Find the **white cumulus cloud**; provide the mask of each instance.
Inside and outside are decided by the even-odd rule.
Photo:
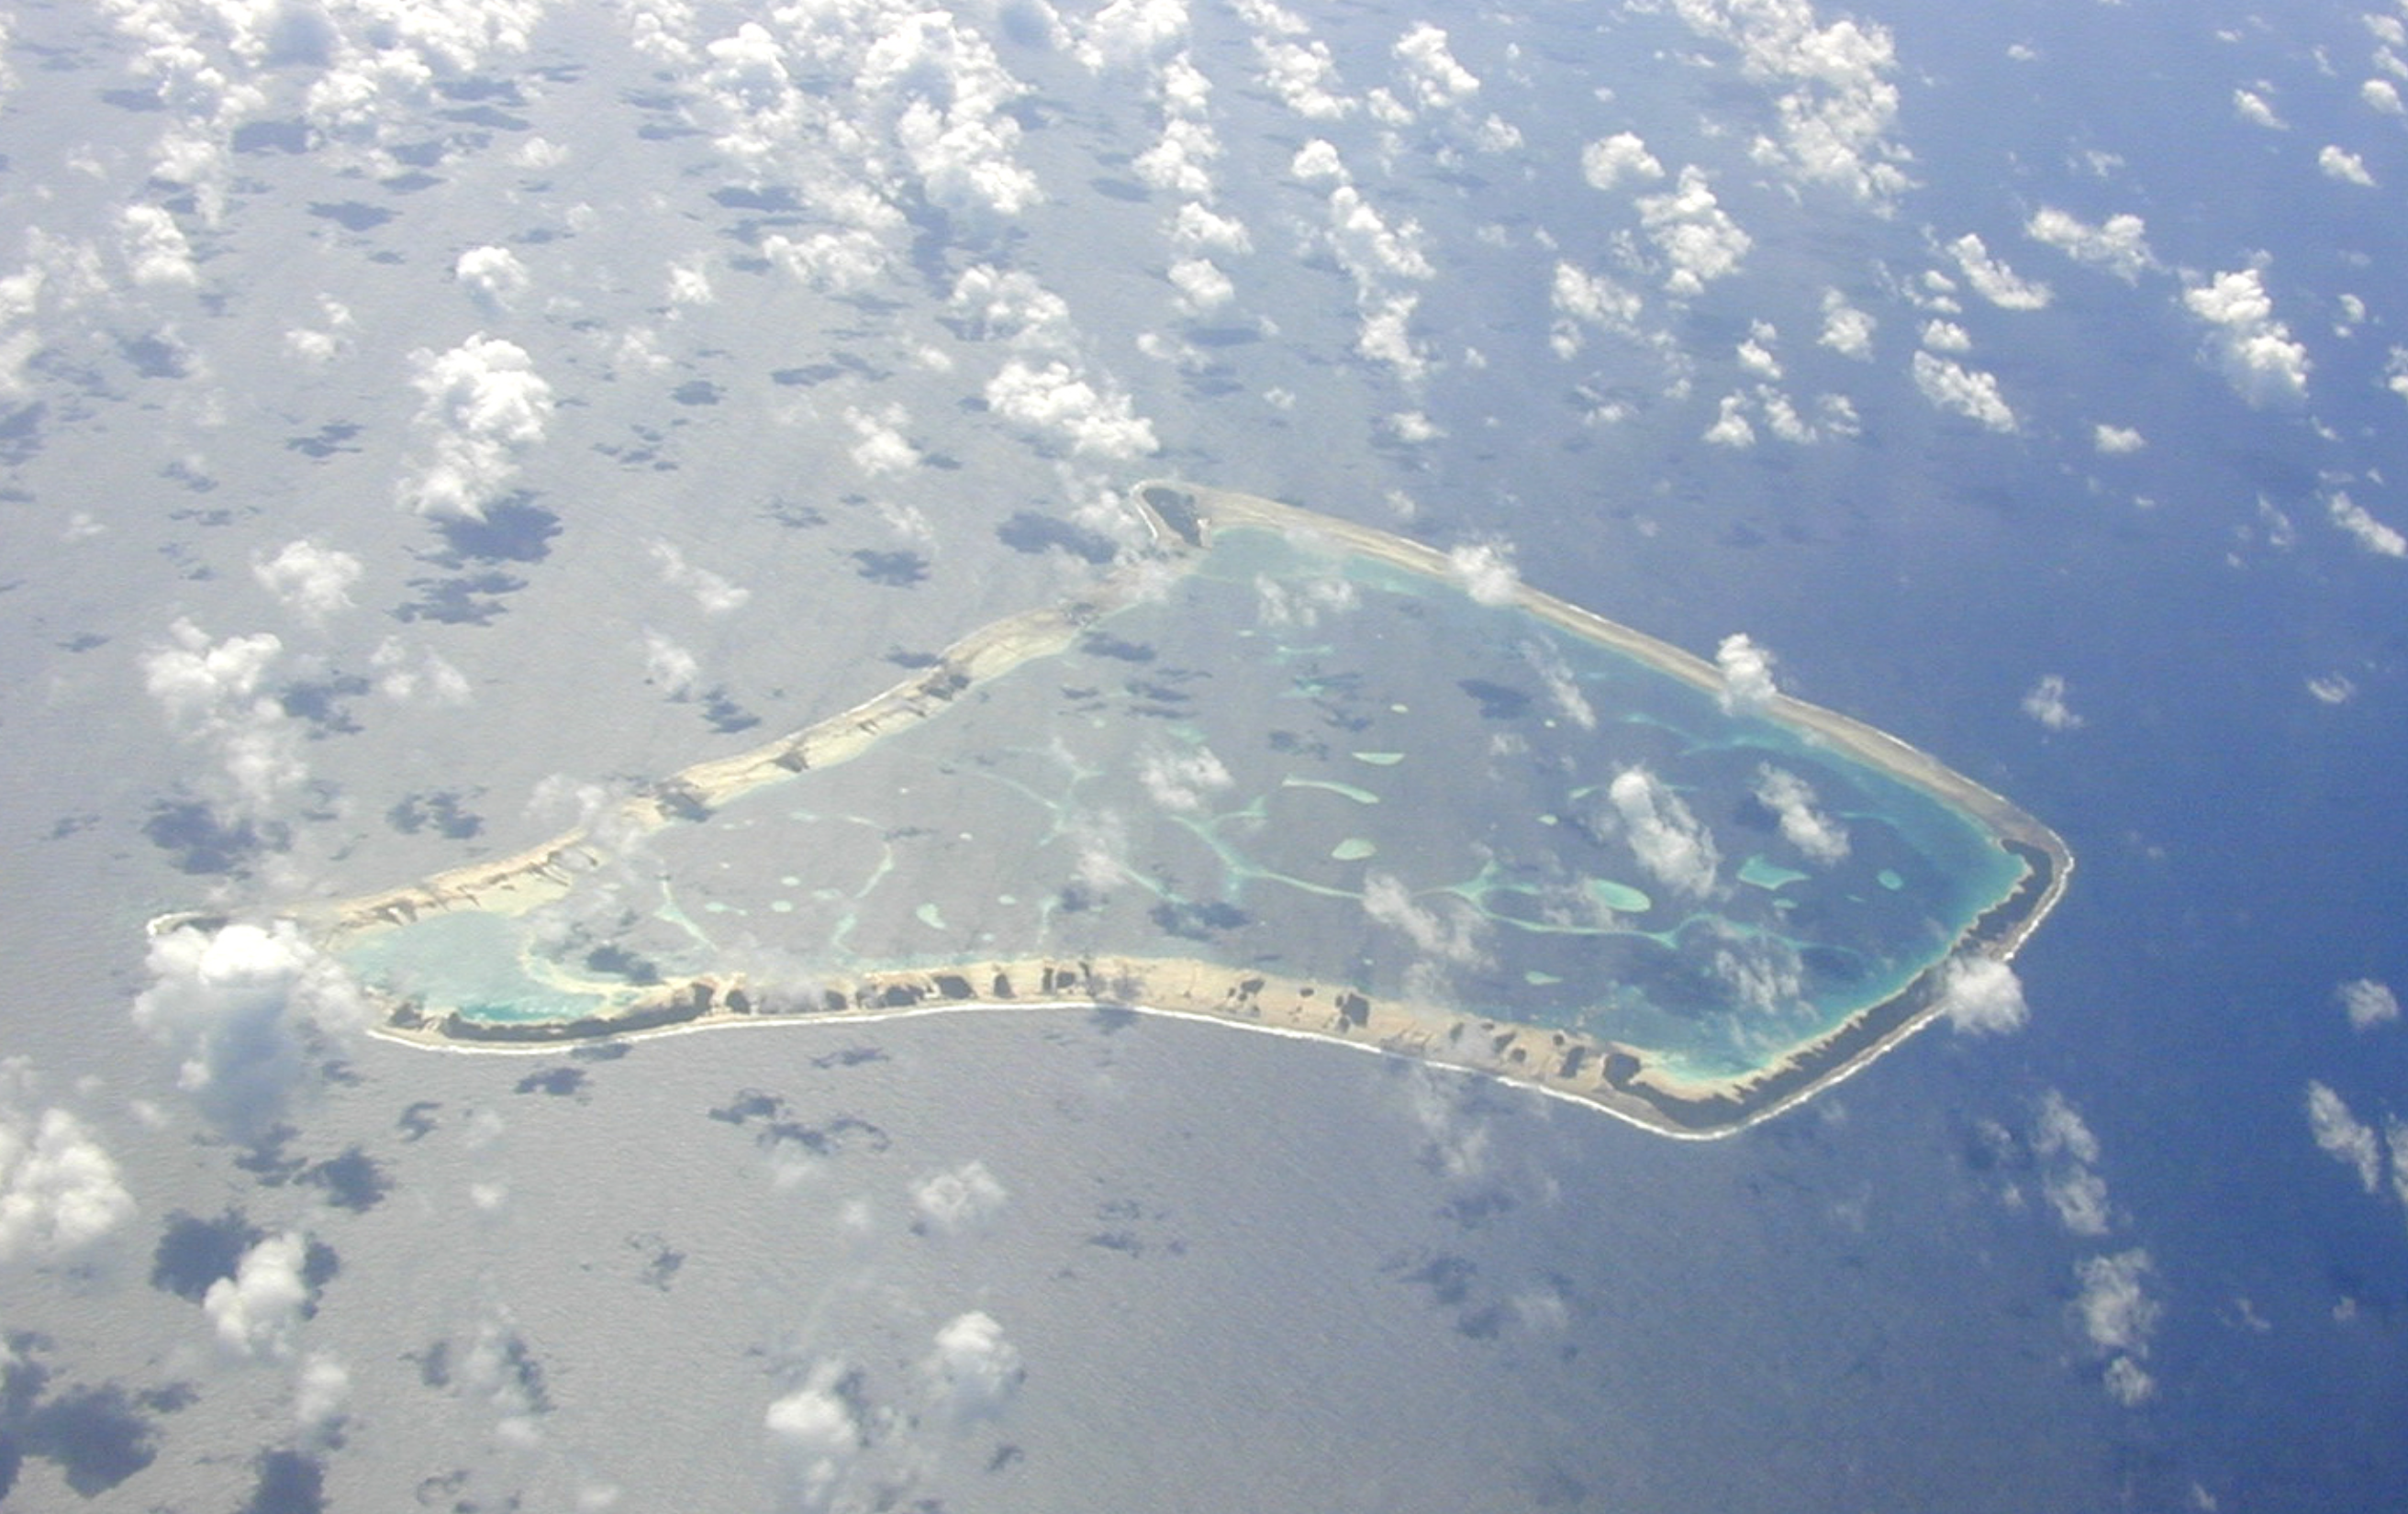
[[[2143,217],[2128,213],[2114,214],[2099,225],[2090,225],[2062,209],[2043,207],[2028,221],[2025,233],[2033,239],[2060,250],[2078,262],[2100,267],[2129,282],[2157,263],[2145,240],[2146,228]]]
[[[2369,978],[2361,978],[2342,983],[2335,992],[2352,1029],[2362,1032],[2399,1021],[2401,1007],[2393,991],[2386,983]]]
[[[1007,1189],[982,1162],[973,1159],[957,1167],[929,1174],[911,1184],[912,1204],[924,1224],[942,1234],[953,1234],[983,1227],[1002,1210],[1010,1196]]]
[[[2306,1096],[2306,1111],[2313,1136],[2319,1149],[2354,1170],[2366,1193],[2377,1193],[2384,1171],[2384,1149],[2382,1137],[2374,1128],[2358,1119],[2339,1093],[2321,1081],[2310,1081]]]
[[[1766,764],[1759,766],[1753,792],[1756,798],[1776,816],[1782,836],[1812,862],[1826,866],[1836,864],[1850,853],[1850,838],[1846,826],[1821,808],[1814,790],[1805,779],[1791,772]]]
[[[2003,397],[1995,375],[1968,367],[1927,350],[1918,350],[1913,358],[1912,374],[1918,389],[1934,407],[1970,419],[1994,432],[2012,433],[2017,429],[2017,418]]]
[[[2294,339],[2287,325],[2276,318],[2259,270],[2254,267],[2216,274],[2211,282],[2186,290],[2183,302],[2191,314],[2211,328],[2211,350],[2237,392],[2253,403],[2303,401],[2311,364],[2305,347]]]
[[[399,486],[400,500],[418,514],[438,520],[483,520],[486,507],[500,499],[516,476],[523,457],[542,440],[554,408],[551,386],[535,372],[529,355],[515,344],[479,333],[443,353],[422,348],[411,354],[412,382],[423,400],[414,421],[433,453],[423,467]]]
[[[1519,596],[1520,580],[1509,545],[1499,542],[1483,542],[1459,546],[1450,550],[1449,564],[1452,575],[1476,603],[1494,607],[1511,604]]]
[[[1655,879],[1678,893],[1700,897],[1713,890],[1720,855],[1712,836],[1684,802],[1663,782],[1641,767],[1623,768],[1608,788],[1608,797],[1640,864]]]
[[[1601,191],[1612,191],[1627,179],[1652,180],[1663,179],[1665,171],[1660,163],[1647,149],[1641,136],[1626,131],[1587,144],[1582,153],[1583,173],[1588,184]]]
[[[1124,461],[1154,453],[1160,447],[1150,422],[1136,414],[1133,402],[1125,393],[1099,389],[1059,360],[1039,367],[1014,358],[985,386],[985,401],[1005,419],[1062,438],[1075,454]]]
[[[741,607],[751,597],[750,592],[714,572],[691,564],[675,545],[660,539],[649,544],[649,551],[660,570],[663,582],[671,587],[681,589],[692,594],[699,607],[708,615],[724,615]]]
[[[2262,94],[2245,88],[2236,88],[2231,98],[2235,113],[2244,121],[2271,130],[2286,130],[2287,126],[2273,107]]]
[[[9,1108],[0,1109],[0,1264],[23,1259],[55,1261],[75,1256],[119,1229],[136,1214],[136,1204],[122,1182],[117,1163],[79,1120],[66,1109],[52,1107],[35,1115]]]
[[[145,686],[179,736],[209,750],[231,785],[231,794],[221,808],[234,820],[263,818],[308,778],[298,724],[266,686],[267,674],[283,650],[280,639],[266,632],[215,641],[186,619],[171,626],[169,642],[150,651],[141,661]]]
[[[1871,337],[1877,322],[1870,315],[1851,306],[1842,293],[1835,288],[1825,289],[1822,298],[1823,327],[1819,341],[1821,345],[1850,358],[1866,361],[1871,354]]]
[[[2001,308],[2027,312],[2045,307],[2053,298],[2049,286],[2025,279],[1990,255],[1980,236],[1968,233],[1947,246],[1968,283],[1983,297]]]
[[[307,1260],[307,1243],[300,1235],[289,1232],[263,1238],[240,1257],[235,1276],[211,1282],[201,1304],[222,1347],[238,1357],[281,1361],[291,1358],[309,1292],[304,1271]]]
[[[1684,167],[1672,190],[1641,198],[1638,203],[1642,225],[1670,266],[1664,287],[1673,294],[1685,297],[1700,293],[1707,283],[1735,273],[1753,245],[1751,237],[1722,209],[1702,171],[1693,165]]]
[[[1939,1010],[1957,1030],[1976,1034],[2003,1034],[2020,1029],[2029,1017],[2019,979],[2006,963],[1992,957],[1975,954],[1956,956],[1942,967],[1936,992]]]
[[[1772,675],[1772,655],[1742,632],[1726,636],[1716,647],[1715,663],[1723,679],[1718,700],[1726,712],[1756,712],[1770,704],[1778,693]]]
[[[505,311],[531,288],[531,277],[522,262],[507,248],[490,244],[466,250],[455,259],[453,272],[455,279],[481,307],[493,314]]]
[[[265,924],[237,921],[211,930],[188,924],[152,937],[146,964],[152,982],[134,1002],[136,1023],[179,1058],[179,1083],[216,1120],[241,1134],[255,1134],[272,1124],[305,1067],[305,1048],[354,1032],[366,1019],[366,1004],[346,970],[306,940],[289,920]]]
[[[2083,717],[2071,709],[2067,699],[2068,684],[2062,675],[2044,675],[2024,696],[2021,703],[2023,712],[2052,732],[2064,732],[2077,729],[2085,723]]]
[[[1140,778],[1150,798],[1161,808],[1178,812],[1193,812],[1201,808],[1208,795],[1228,789],[1234,781],[1220,759],[1207,746],[1182,751],[1154,751],[1145,754],[1140,764]]]
[[[2360,157],[2335,145],[2327,145],[2320,150],[2318,157],[2319,171],[2329,179],[2360,187],[2372,188],[2377,183]]]
[[[955,1427],[999,1414],[1025,1377],[1020,1353],[993,1317],[982,1310],[971,1310],[951,1320],[936,1333],[930,1355],[923,1364],[939,1415]]]
[[[2376,555],[2396,558],[2408,557],[2408,539],[2397,529],[2379,520],[2343,491],[2334,491],[2328,502],[2328,511],[2334,523],[2366,550]]]
[[[355,555],[301,538],[286,544],[273,558],[254,557],[252,570],[255,580],[296,617],[312,625],[320,624],[337,612],[351,607],[349,591],[362,576],[363,564]]]

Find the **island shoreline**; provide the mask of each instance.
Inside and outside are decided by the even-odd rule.
[[[1944,969],[1969,953],[2010,959],[2062,898],[2074,861],[2061,838],[2007,800],[1885,731],[1786,695],[1773,695],[1760,712],[1973,815],[2024,864],[2024,878],[1900,992],[1795,1045],[1774,1062],[1730,1077],[1684,1079],[1643,1047],[1370,993],[1358,988],[1183,958],[1036,956],[833,974],[806,993],[766,990],[737,974],[697,974],[628,992],[608,1012],[576,1019],[490,1021],[380,993],[375,1036],[410,1046],[462,1051],[535,1053],[738,1025],[858,1024],[920,1015],[1018,1009],[1125,1012],[1200,1021],[1390,1054],[1454,1071],[1497,1078],[1682,1139],[1733,1136],[1851,1078],[1944,1012]],[[1328,541],[1340,549],[1426,578],[1453,577],[1447,555],[1418,542],[1251,495],[1160,480],[1135,488],[1131,500],[1154,541],[1150,554],[1114,568],[1084,595],[995,621],[949,646],[930,668],[823,721],[732,756],[696,764],[620,803],[609,818],[518,851],[357,898],[285,912],[330,954],[350,939],[462,908],[515,916],[562,896],[610,850],[596,836],[695,820],[767,784],[848,761],[894,733],[930,719],[974,687],[1073,645],[1091,624],[1142,597],[1168,566],[1192,565],[1218,530],[1254,528]],[[1545,621],[1712,693],[1723,691],[1720,672],[1704,659],[1522,583],[1509,603]],[[222,920],[187,913],[152,921],[152,934]]]

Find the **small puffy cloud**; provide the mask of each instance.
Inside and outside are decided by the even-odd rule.
[[[1947,321],[1935,319],[1926,322],[1920,336],[1921,346],[1933,352],[1962,353],[1970,350],[1972,345],[1970,334],[1961,326]]]
[[[1821,345],[1848,357],[1867,361],[1871,356],[1871,337],[1877,322],[1870,315],[1851,306],[1842,293],[1835,288],[1825,289],[1822,299],[1823,329],[1818,339]]]
[[[1612,191],[1626,179],[1656,180],[1663,178],[1665,172],[1659,161],[1648,150],[1641,137],[1626,131],[1587,144],[1582,151],[1583,175],[1590,185],[1601,191]]]
[[[2403,106],[2399,88],[2388,80],[2378,79],[2370,79],[2361,85],[2359,94],[2362,103],[2380,113],[2394,116],[2403,115]]]
[[[2088,1236],[2105,1235],[2114,1226],[2114,1214],[2105,1181],[2092,1167],[2071,1165],[2047,1172],[2042,1178],[2043,1194],[2068,1234]]]
[[[205,632],[185,619],[171,626],[169,643],[151,651],[141,660],[145,686],[180,736],[210,750],[232,786],[231,815],[241,818],[262,818],[308,779],[299,724],[265,687],[266,673],[283,650],[280,638],[264,633],[212,642]]]
[[[1136,159],[1133,165],[1140,179],[1157,190],[1183,195],[1205,196],[1213,193],[1214,179],[1212,165],[1224,150],[1216,135],[1207,121],[1176,115],[1165,121],[1159,140]]]
[[[1177,291],[1181,310],[1191,315],[1200,315],[1217,308],[1235,297],[1234,284],[1226,274],[1209,258],[1194,257],[1176,260],[1168,270],[1168,278]]]
[[[294,1397],[294,1420],[306,1438],[323,1443],[336,1438],[347,1415],[352,1385],[349,1372],[337,1358],[322,1352],[312,1352],[304,1359],[297,1373]]]
[[[1756,712],[1769,706],[1778,693],[1771,671],[1772,655],[1742,633],[1727,636],[1718,644],[1714,661],[1723,681],[1717,697],[1725,712]]]
[[[799,1507],[811,1511],[828,1507],[849,1467],[866,1443],[864,1427],[857,1421],[848,1398],[845,1368],[841,1363],[826,1362],[816,1364],[797,1388],[771,1402],[764,1414],[764,1427],[787,1464]]]
[[[2034,1148],[2042,1158],[2053,1160],[2060,1158],[2086,1164],[2097,1164],[2101,1154],[2097,1139],[2076,1109],[2055,1089],[2044,1093],[2035,1123]]]
[[[1411,293],[1387,295],[1369,302],[1360,314],[1360,329],[1354,350],[1367,360],[1392,367],[1403,383],[1416,384],[1426,376],[1429,364],[1424,350],[1412,341],[1410,323],[1419,305],[1419,296]],[[1424,415],[1399,427],[1400,435],[1409,430],[1421,434],[1404,437],[1410,441],[1432,439],[1439,433]]]
[[[2318,166],[2321,173],[2329,179],[2361,187],[2373,188],[2376,182],[2359,156],[2333,145],[2327,145],[2319,150]]]
[[[122,1226],[136,1211],[135,1202],[123,1185],[117,1164],[75,1115],[54,1107],[36,1115],[0,1107],[0,1263],[63,1260],[85,1250]]]
[[[1824,866],[1833,865],[1848,857],[1851,840],[1845,825],[1824,811],[1812,786],[1796,774],[1765,764],[1758,768],[1753,792],[1755,798],[1776,817],[1782,836],[1811,861]]]
[[[922,454],[905,436],[903,428],[909,423],[908,414],[899,404],[891,404],[874,412],[848,406],[842,416],[856,438],[849,455],[856,468],[867,476],[874,477],[907,471],[920,464]]]
[[[542,440],[554,408],[551,386],[535,372],[530,355],[514,344],[479,333],[443,353],[422,348],[411,354],[412,383],[423,399],[414,424],[428,438],[432,455],[423,468],[400,485],[399,499],[420,515],[437,520],[483,520],[485,507],[502,496],[517,474],[522,458]]]
[[[948,298],[948,307],[963,319],[967,337],[981,340],[1005,340],[1025,348],[1065,348],[1072,323],[1068,303],[1025,271],[1001,269],[981,263],[960,274]]]
[[[1627,335],[1633,333],[1643,307],[1641,296],[1604,275],[1588,273],[1567,261],[1555,264],[1550,301],[1558,317],[1551,329],[1551,344],[1558,356],[1569,359],[1579,351],[1584,342],[1583,328],[1591,326]]]
[[[835,295],[853,294],[874,283],[886,270],[891,259],[878,233],[864,227],[847,227],[839,230],[817,232],[796,239],[776,233],[762,239],[762,256],[799,282]]]
[[[2154,1267],[2145,1250],[2132,1249],[2122,1252],[2086,1258],[2075,1265],[2079,1291],[2071,1310],[2091,1348],[2109,1358],[2101,1379],[2110,1395],[2128,1407],[2137,1406],[2154,1394],[2155,1382],[2140,1364],[2147,1355],[2163,1307],[2148,1293],[2146,1282]]]
[[[1640,865],[1655,879],[1678,893],[1700,897],[1713,890],[1720,855],[1712,836],[1680,797],[1643,767],[1623,768],[1608,788],[1608,798]]]
[[[1516,649],[1526,664],[1539,677],[1548,694],[1549,700],[1561,716],[1583,730],[1595,731],[1598,720],[1570,666],[1550,643],[1531,638],[1519,643]]]
[[[973,1159],[958,1167],[930,1174],[911,1184],[911,1200],[923,1226],[949,1235],[982,1228],[1005,1207],[1010,1193],[982,1163]]]
[[[492,313],[504,312],[531,287],[531,276],[518,258],[506,247],[484,245],[463,251],[454,262],[453,278],[481,307]]]
[[[692,652],[667,636],[647,628],[644,634],[645,682],[661,690],[671,700],[681,700],[690,696],[700,677],[698,661]]]
[[[2027,223],[2026,234],[2033,239],[2060,250],[2078,262],[2100,267],[2129,282],[2157,263],[2145,240],[2145,224],[2142,217],[2128,213],[2114,214],[2099,225],[2089,225],[2064,210],[2043,207]]]
[[[2367,1193],[2377,1193],[2384,1173],[2384,1144],[2377,1130],[2357,1119],[2340,1094],[2321,1081],[2311,1081],[2306,1093],[2306,1110],[2312,1133],[2318,1148],[2355,1171]]]
[[[1393,51],[1399,64],[1407,84],[1424,109],[1454,108],[1463,104],[1480,90],[1480,80],[1461,65],[1449,50],[1447,32],[1425,21],[1414,26],[1395,46]]]
[[[2100,423],[2094,426],[2093,440],[2095,450],[2102,455],[2128,455],[2143,450],[2147,445],[2145,437],[2136,429]]]
[[[253,558],[252,572],[256,581],[296,617],[314,626],[352,605],[348,593],[363,574],[363,564],[355,555],[303,539],[288,542],[273,558]]]
[[[987,384],[983,396],[995,411],[1007,419],[1037,430],[1054,433],[1068,442],[1074,454],[1125,461],[1154,453],[1160,447],[1150,422],[1136,415],[1132,399],[1125,393],[1101,391],[1059,360],[1039,367],[1014,358]]]
[[[2020,704],[2023,712],[2052,732],[2065,732],[2077,729],[2085,723],[2083,718],[2070,707],[2067,698],[2068,684],[2062,676],[2051,674],[2042,677],[2024,696]]]
[[[1385,872],[1367,872],[1361,902],[1368,919],[1405,936],[1426,959],[1459,964],[1470,964],[1482,960],[1483,921],[1459,900],[1449,907],[1441,900],[1446,912],[1421,904],[1402,880]]]
[[[935,1334],[933,1351],[923,1364],[935,1405],[946,1421],[956,1427],[1000,1413],[1025,1377],[1021,1356],[993,1316],[974,1309],[952,1319]]]
[[[1340,120],[1354,113],[1361,104],[1345,93],[1328,47],[1322,41],[1299,42],[1285,36],[1256,36],[1253,42],[1262,78],[1293,113],[1311,121]]]
[[[1074,55],[1090,70],[1142,67],[1184,42],[1190,29],[1186,0],[1112,0],[1084,18],[1054,18],[1075,28]],[[1182,52],[1171,64],[1184,62]]]
[[[1520,582],[1510,546],[1501,542],[1482,542],[1459,546],[1450,550],[1448,559],[1451,575],[1475,602],[1493,607],[1512,604],[1519,595]]]
[[[1314,183],[1325,181],[1342,183],[1350,181],[1351,178],[1336,147],[1326,139],[1317,137],[1309,141],[1294,154],[1289,167],[1292,175],[1298,183]]]
[[[2276,319],[2259,270],[2253,267],[2216,275],[2210,283],[2185,291],[2184,303],[2192,315],[2212,328],[2211,349],[2237,392],[2254,404],[2274,401],[2295,403],[2304,399],[2311,364],[2304,346],[2293,339],[2287,325]]]
[[[371,666],[376,670],[378,692],[397,703],[409,704],[422,700],[439,705],[464,706],[471,702],[474,691],[464,672],[430,648],[419,648],[414,659],[409,647],[396,635],[382,639],[371,656]]]
[[[2269,101],[2260,93],[2245,88],[2236,88],[2232,96],[2232,104],[2235,113],[2244,121],[2271,130],[2286,130],[2287,126]]]
[[[1702,172],[1694,165],[1684,166],[1673,189],[1638,201],[1642,225],[1670,267],[1664,287],[1677,296],[1699,294],[1707,283],[1736,272],[1754,243],[1720,207]]]
[[[311,366],[322,366],[350,350],[351,343],[351,333],[356,322],[350,309],[340,302],[321,296],[321,307],[327,322],[325,329],[297,328],[287,331],[284,337],[285,351],[297,360]]]
[[[750,599],[750,591],[735,585],[720,575],[689,563],[676,545],[657,539],[650,544],[649,551],[659,567],[664,584],[689,592],[704,613],[717,617],[741,607]]]
[[[2355,681],[2341,673],[2313,677],[2306,680],[2306,686],[2311,695],[2320,703],[2329,706],[2337,706],[2346,702],[2356,694]]]
[[[2086,1337],[2098,1349],[2143,1356],[2162,1309],[2146,1294],[2145,1280],[2154,1268],[2144,1250],[2133,1249],[2122,1252],[2086,1258],[2075,1268],[2082,1287],[2074,1307]]]
[[[2053,296],[2047,285],[2026,280],[1991,256],[1979,236],[1968,233],[1947,246],[1967,281],[1982,296],[2001,308],[2021,311],[2036,310],[2047,307]]]
[[[1755,430],[1746,414],[1747,399],[1743,394],[1732,393],[1724,396],[1720,402],[1716,419],[1701,435],[1701,439],[1712,445],[1735,450],[1742,450],[1753,446],[1756,439]]]
[[[2328,501],[2328,511],[2334,523],[2366,550],[2376,555],[2396,558],[2408,557],[2408,539],[2400,531],[2377,519],[2343,492],[2335,491]]]
[[[2383,982],[2367,978],[2342,983],[2335,993],[2352,1029],[2362,1032],[2399,1021],[2401,1008],[2393,991]]]
[[[2006,962],[1979,954],[1956,956],[1942,967],[1936,988],[1936,1003],[1940,1011],[1956,1030],[1973,1034],[2005,1034],[2022,1028],[2029,1015],[2019,980]]]
[[[1325,616],[1341,615],[1355,609],[1360,600],[1354,583],[1340,574],[1332,573],[1303,578],[1278,578],[1259,574],[1255,580],[1258,622],[1268,627],[1296,627],[1309,629],[1318,625]]]
[[[1910,154],[1887,136],[1898,110],[1899,92],[1886,77],[1896,68],[1895,46],[1886,28],[1845,18],[1819,27],[1812,5],[1798,0],[1684,0],[1673,8],[1693,32],[1734,46],[1748,78],[1774,85],[1780,136],[1756,138],[1750,154],[1759,164],[1780,166],[1803,181],[1833,185],[1881,210],[1911,183],[1901,164]]]
[[[1423,234],[1419,223],[1408,218],[1391,221],[1351,182],[1339,182],[1328,192],[1326,240],[1335,258],[1355,281],[1358,293],[1367,295],[1397,279],[1430,279],[1436,270],[1421,249]]]
[[[307,1243],[300,1235],[289,1232],[263,1238],[242,1255],[234,1277],[219,1278],[209,1285],[201,1304],[222,1347],[234,1355],[247,1359],[289,1360],[308,1299],[309,1286],[306,1277]]]
[[[2114,1216],[2104,1181],[2094,1169],[2101,1157],[2099,1143],[2081,1115],[2060,1093],[2052,1089],[2043,1095],[2035,1123],[2031,1145],[2044,1166],[2042,1179],[2043,1193],[2068,1233],[2093,1236],[2104,1235],[2112,1228]]]
[[[135,283],[144,287],[191,287],[198,281],[190,244],[171,213],[157,206],[138,205],[130,207],[121,213],[124,257]]]
[[[132,1006],[135,1022],[179,1058],[179,1082],[214,1118],[238,1134],[254,1135],[274,1123],[290,1091],[305,1072],[304,1051],[310,1044],[351,1033],[366,1021],[367,1008],[360,991],[341,965],[305,939],[289,920],[264,925],[241,921],[209,930],[185,925],[152,937],[146,964],[152,980]]]
[[[1996,377],[1988,372],[1969,368],[1927,350],[1918,350],[1913,358],[1912,374],[1918,389],[1934,407],[1974,421],[1988,430],[2006,434],[2017,430],[2016,416],[2004,400]]]
[[[717,296],[709,274],[707,259],[701,256],[670,265],[666,291],[668,301],[674,306],[698,306],[715,303]]]
[[[1150,798],[1162,809],[1190,814],[1202,808],[1208,795],[1228,789],[1234,781],[1220,759],[1205,746],[1176,752],[1157,751],[1148,753],[1140,764],[1140,778]]]

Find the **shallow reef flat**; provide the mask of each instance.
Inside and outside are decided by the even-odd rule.
[[[2063,893],[2073,860],[2057,836],[2007,801],[1885,732],[1786,696],[1735,701],[1713,664],[1422,543],[1245,494],[1159,481],[1134,491],[1151,541],[1072,598],[985,626],[900,683],[826,721],[657,781],[587,824],[523,852],[294,915],[379,1001],[384,1036],[428,1046],[502,1050],[714,1027],[1059,1007],[1174,1014],[1375,1050],[1524,1083],[1677,1136],[1722,1136],[1793,1106],[1864,1065],[1939,1014],[1957,964],[2014,953]]]

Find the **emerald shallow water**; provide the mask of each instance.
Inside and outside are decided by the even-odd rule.
[[[1102,616],[1072,650],[1024,663],[845,763],[799,774],[666,830],[523,921],[460,914],[360,937],[347,957],[366,977],[480,1020],[557,1020],[615,1007],[644,979],[738,969],[761,981],[1056,954],[1207,960],[1633,1044],[1680,1076],[1717,1077],[1756,1068],[1903,990],[2023,879],[2026,868],[1974,815],[1779,720],[1723,710],[1713,693],[1517,607],[1479,604],[1451,582],[1259,528],[1225,529],[1166,596]],[[1824,843],[1809,856],[1763,796],[1773,774],[1822,820]]]

